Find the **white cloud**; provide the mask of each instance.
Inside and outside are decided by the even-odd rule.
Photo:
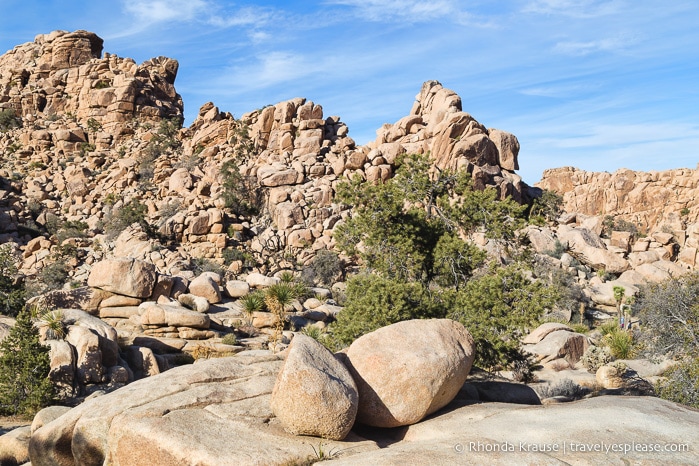
[[[124,5],[126,12],[134,16],[137,21],[145,23],[155,23],[173,21],[190,21],[207,12],[211,6],[207,1],[203,0],[125,0]]]
[[[582,56],[598,52],[620,52],[626,50],[637,41],[628,36],[617,36],[594,40],[584,41],[563,41],[556,43],[553,49],[554,52],[567,55]]]
[[[346,6],[354,8],[359,16],[371,21],[403,20],[409,22],[421,22],[441,18],[455,14],[460,13],[456,2],[452,0],[436,0],[432,1],[412,0],[328,0],[327,4]]]
[[[595,18],[610,15],[620,12],[625,2],[622,0],[533,0],[522,9],[526,13],[530,13],[550,15],[559,15],[576,18]],[[633,9],[633,5],[627,7]]]
[[[291,52],[275,51],[259,56],[256,62],[243,67],[235,67],[229,70],[230,74],[222,79],[237,87],[239,91],[243,89],[258,89],[299,79],[317,72],[323,68],[323,64],[319,62],[312,62],[307,56]]]
[[[598,87],[598,86],[593,83],[586,83],[584,84],[555,85],[545,85],[533,87],[523,88],[519,92],[524,95],[540,97],[561,98],[570,98],[571,96],[578,95],[581,93],[588,93]]]
[[[243,26],[251,26],[260,27],[265,25],[274,20],[275,15],[272,10],[262,8],[244,7],[232,14],[220,13],[212,14],[208,19],[209,23],[216,26],[225,28]]]

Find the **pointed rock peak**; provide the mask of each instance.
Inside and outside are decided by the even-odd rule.
[[[454,113],[462,111],[462,104],[461,99],[454,91],[444,88],[440,82],[434,80],[424,82],[420,92],[416,97],[416,100],[411,111],[412,115],[422,116],[424,121],[430,124],[435,124],[444,119],[447,114]]]

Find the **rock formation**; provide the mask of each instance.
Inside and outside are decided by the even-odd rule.
[[[641,232],[650,233],[663,231],[671,234],[679,245],[696,249],[699,245],[699,232],[695,229],[699,218],[699,204],[696,199],[699,177],[699,171],[692,169],[678,169],[662,171],[636,172],[626,169],[619,169],[613,173],[603,172],[588,172],[570,167],[545,170],[542,179],[536,186],[562,194],[564,201],[564,209],[568,212],[578,212],[585,215],[596,216],[614,216],[636,225]]]

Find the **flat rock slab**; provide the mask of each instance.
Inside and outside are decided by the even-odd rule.
[[[640,397],[603,396],[573,402],[543,406],[532,406],[498,403],[471,405],[440,412],[424,421],[407,428],[402,440],[378,451],[372,451],[318,463],[336,466],[363,464],[380,465],[428,464],[526,464],[549,465],[588,464],[670,464],[674,465],[699,464],[699,412],[658,398]],[[684,449],[689,451],[647,451],[651,445],[672,449]]]
[[[196,464],[203,465],[297,464],[313,455],[312,446],[318,448],[319,440],[287,434],[273,415],[269,406],[271,391],[283,360],[265,351],[255,351],[232,357],[202,361],[135,382],[109,394],[89,400],[35,431],[30,442],[30,457],[33,465],[78,464],[86,466],[107,464],[120,465],[145,464],[156,466]],[[367,441],[353,432],[342,442],[323,441],[324,452],[340,452],[329,465],[486,464],[699,464],[699,411],[652,397],[601,396],[575,402],[540,406],[501,403],[465,404],[457,401],[417,424],[397,429],[374,429]],[[653,452],[639,450],[651,444],[686,450]],[[636,445],[637,451],[604,451],[610,445]],[[541,452],[534,449],[547,448],[554,451]],[[379,450],[377,444],[390,445]]]
[[[241,355],[225,358],[204,360],[137,381],[109,394],[89,400],[36,431],[30,441],[30,455],[33,466],[64,464],[87,466],[147,464],[153,466],[197,464],[214,465],[296,464],[313,455],[312,444],[317,448],[319,440],[293,436],[285,432],[270,409],[270,397],[277,375],[283,363],[280,357],[266,352],[256,352],[251,355]],[[325,450],[351,448],[353,452],[379,448],[374,443],[350,434],[346,442],[323,442]]]
[[[149,302],[140,305],[141,313],[140,317],[142,325],[154,325],[174,327],[187,327],[203,329],[208,329],[210,325],[210,320],[209,316],[180,306],[164,305]]]

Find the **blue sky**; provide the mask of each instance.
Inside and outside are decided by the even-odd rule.
[[[461,96],[464,109],[485,125],[514,133],[521,143],[519,174],[531,185],[539,180],[543,169],[569,165],[596,171],[613,171],[622,167],[637,170],[658,170],[683,167],[696,168],[699,156],[699,3],[694,0],[653,1],[649,0],[430,0],[223,1],[219,0],[122,0],[118,1],[0,0],[0,53],[54,29],[93,31],[105,39],[105,51],[140,61],[163,54],[181,62],[176,85],[185,102],[186,125],[190,125],[200,106],[208,100],[237,116],[265,105],[301,96],[323,105],[325,116],[338,115],[349,125],[351,135],[360,145],[374,139],[376,128],[407,115],[423,81],[435,79]]]

